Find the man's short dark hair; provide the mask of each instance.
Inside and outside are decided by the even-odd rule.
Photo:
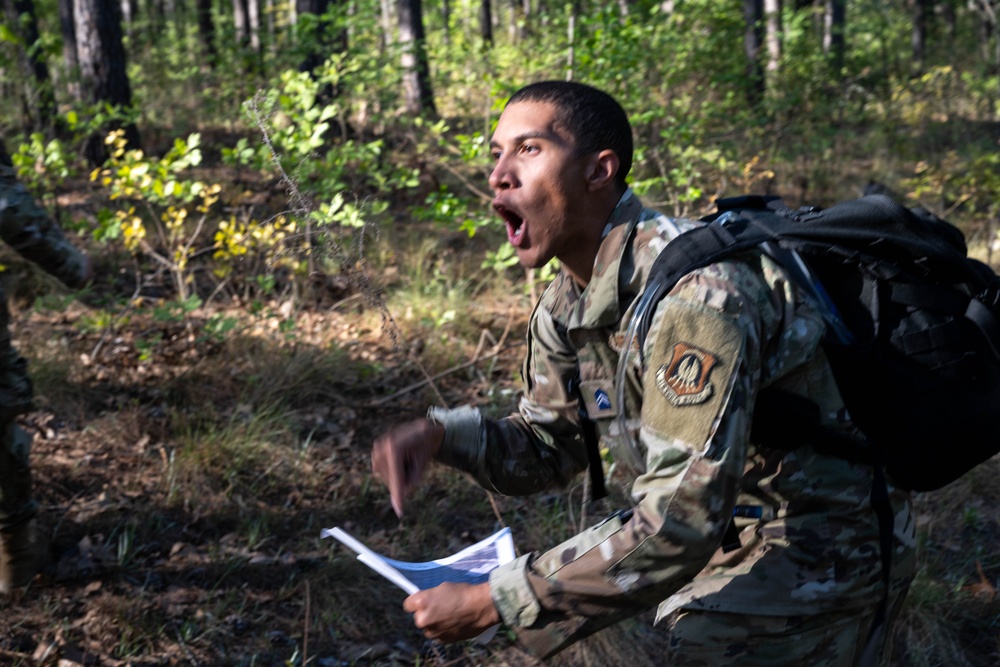
[[[548,102],[556,107],[555,121],[572,135],[579,145],[581,154],[587,154],[607,149],[613,150],[619,158],[620,164],[615,181],[624,187],[633,159],[633,140],[631,127],[625,112],[615,99],[601,90],[581,83],[554,80],[534,83],[521,87],[508,101],[508,106],[517,102]]]

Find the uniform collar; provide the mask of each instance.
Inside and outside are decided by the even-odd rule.
[[[621,261],[643,209],[643,204],[629,187],[623,194],[608,220],[603,233],[603,238],[596,257],[590,282],[582,291],[565,271],[561,271],[548,292],[555,295],[552,303],[547,304],[555,319],[570,329],[592,329],[616,326],[621,316],[619,286],[619,276]]]

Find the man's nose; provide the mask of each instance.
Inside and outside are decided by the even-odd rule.
[[[498,191],[510,188],[514,185],[515,181],[514,177],[505,159],[502,156],[495,164],[488,180],[490,186],[494,191]]]

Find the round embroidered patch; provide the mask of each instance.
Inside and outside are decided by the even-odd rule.
[[[656,385],[673,406],[697,405],[706,401],[713,395],[714,388],[708,377],[717,360],[715,355],[683,342],[674,344],[670,360],[656,371]]]

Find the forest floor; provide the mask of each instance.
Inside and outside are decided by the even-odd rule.
[[[302,309],[278,302],[260,311],[211,305],[172,321],[143,311],[123,312],[110,322],[84,299],[66,302],[56,293],[31,304],[13,302],[12,329],[35,382],[37,409],[20,420],[33,439],[34,481],[44,533],[50,537],[49,562],[31,586],[0,601],[0,665],[80,666],[423,665],[526,667],[539,664],[504,631],[488,644],[437,645],[424,640],[401,607],[403,593],[359,563],[339,544],[319,538],[321,529],[338,525],[381,552],[401,560],[425,560],[453,552],[509,525],[521,552],[553,545],[580,525],[580,487],[534,499],[492,498],[463,476],[436,467],[413,497],[403,521],[393,514],[384,488],[370,477],[370,442],[389,425],[423,413],[428,404],[480,404],[500,415],[514,406],[529,299],[518,294],[478,296],[464,308],[462,332],[432,325],[389,336],[380,313],[352,294]],[[1000,462],[993,460],[948,489],[917,497],[924,568],[897,627],[893,666],[1000,665],[1000,606],[995,586],[1000,575]],[[557,665],[658,665],[661,639],[649,613],[601,633],[550,661]],[[99,266],[99,287],[109,288],[115,278],[111,266]],[[609,508],[597,507],[586,518],[603,516]]]

